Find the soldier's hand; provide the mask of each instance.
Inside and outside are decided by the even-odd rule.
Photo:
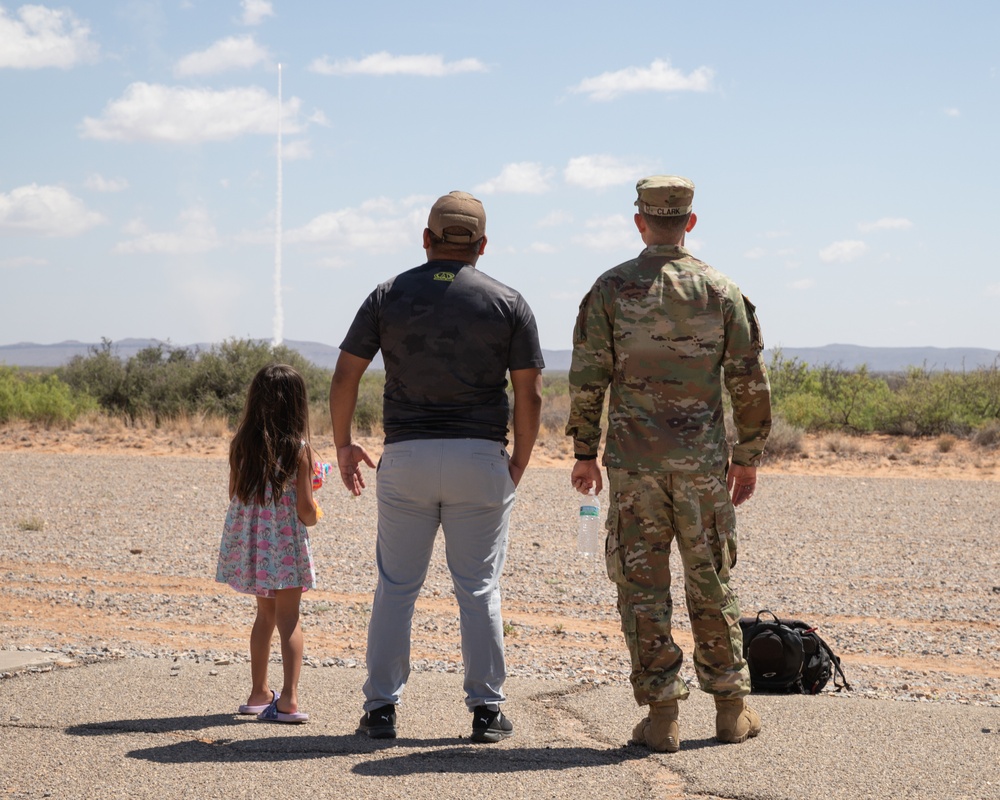
[[[579,492],[583,494],[587,494],[593,485],[595,494],[600,494],[602,487],[602,479],[601,470],[595,458],[591,460],[580,460],[576,461],[571,474],[571,482],[574,488]]]
[[[733,505],[738,506],[751,498],[755,490],[757,480],[756,475],[756,467],[753,467],[731,464],[727,474],[727,488],[731,494]]]

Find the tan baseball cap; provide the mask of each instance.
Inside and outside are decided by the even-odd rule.
[[[480,201],[467,192],[453,191],[438,199],[431,208],[426,226],[435,236],[449,243],[470,243],[480,240],[485,233],[486,218],[484,207]],[[468,234],[445,234],[445,228],[460,227],[466,230]]]
[[[654,216],[681,216],[691,213],[694,193],[694,183],[688,179],[680,176],[666,175],[659,175],[645,178],[637,182],[636,188],[638,197],[635,203],[641,212]]]

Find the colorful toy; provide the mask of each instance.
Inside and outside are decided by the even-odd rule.
[[[314,492],[322,488],[325,478],[331,471],[331,465],[328,463],[323,463],[316,460],[313,467],[312,488]]]
[[[312,489],[314,492],[322,488],[325,478],[331,471],[331,465],[325,462],[315,461],[313,466]],[[324,515],[322,510],[314,498],[314,503],[317,514],[317,519],[321,519]]]

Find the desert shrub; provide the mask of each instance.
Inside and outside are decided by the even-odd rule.
[[[788,398],[805,395],[817,395],[821,389],[816,372],[805,363],[796,358],[786,361],[780,348],[776,348],[772,353],[771,360],[767,367],[767,372],[771,390],[772,404],[780,405]]]
[[[799,454],[802,450],[804,431],[800,428],[788,422],[781,416],[777,416],[773,419],[771,431],[766,442],[766,455],[773,458],[785,458]]]
[[[354,415],[354,424],[355,432],[364,435],[374,435],[379,433],[382,428],[383,397],[385,380],[384,373],[380,371],[365,372],[359,386],[358,397]]]
[[[98,347],[92,348],[88,356],[74,356],[67,365],[57,370],[57,375],[76,391],[89,396],[95,400],[102,409],[114,413],[127,414],[128,401],[125,391],[125,365],[114,351],[113,344],[109,339],[102,339],[102,344]]]
[[[954,449],[954,447],[957,442],[957,438],[951,434],[944,434],[937,439],[936,446],[937,451],[941,453],[947,453]]]
[[[540,423],[541,430],[552,433],[564,434],[565,429],[569,415],[570,403],[568,394],[551,394],[545,395],[543,392],[543,398]]]
[[[885,380],[869,373],[864,365],[853,371],[824,367],[819,369],[819,380],[825,407],[831,426],[856,432],[871,432],[877,429],[886,414],[891,393]]]
[[[826,437],[823,443],[824,447],[830,452],[841,455],[853,455],[857,453],[859,449],[857,440],[853,437],[836,433]]]
[[[871,373],[863,366],[851,371],[832,366],[810,367],[795,359],[785,360],[778,349],[773,355],[768,371],[772,389],[772,401],[775,411],[792,424],[807,430],[840,430],[856,433],[876,432],[913,436],[967,435],[990,420],[1000,420],[1000,365],[960,372],[934,372],[922,367],[915,367],[902,374],[882,375]]]
[[[329,374],[309,362],[298,353],[282,345],[274,347],[269,342],[231,339],[201,354],[194,363],[189,393],[197,410],[225,417],[234,423],[242,413],[249,384],[258,370],[269,363],[287,363],[302,373],[308,387],[310,403],[323,403],[329,400]]]
[[[171,418],[183,420],[221,418],[233,424],[242,412],[248,387],[254,374],[268,363],[280,362],[292,365],[302,373],[307,383],[311,404],[326,406],[329,396],[329,374],[289,348],[253,340],[229,340],[204,352],[160,344],[144,349],[124,362],[115,352],[113,343],[106,339],[86,357],[76,357],[59,372],[65,381],[77,391],[92,396],[105,412],[124,418],[129,424],[150,423],[158,428]]]
[[[891,396],[891,391],[884,378],[871,374],[864,366],[852,371],[829,365],[813,368],[796,359],[785,360],[779,348],[773,354],[768,370],[774,410],[794,426],[807,430],[842,429],[857,432],[869,432],[877,429],[886,412]]]
[[[0,367],[0,423],[18,419],[47,426],[66,425],[72,422],[83,413],[93,408],[95,404],[91,398],[76,392],[54,374],[44,375],[24,373],[14,368]]]
[[[980,427],[976,429],[972,436],[972,443],[978,447],[985,449],[995,449],[1000,446],[1000,421],[995,420],[986,423]]]
[[[951,432],[960,432],[963,428],[959,382],[950,373],[933,373],[923,368],[911,368],[893,395],[888,412],[883,422],[883,427],[888,433],[921,436],[931,436]]]
[[[773,403],[774,413],[779,414],[792,426],[809,431],[819,430],[830,426],[828,413],[822,397],[818,394],[804,393],[786,397],[782,403]]]

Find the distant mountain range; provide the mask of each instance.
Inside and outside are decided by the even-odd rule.
[[[865,364],[872,372],[902,372],[911,367],[921,367],[933,371],[963,371],[1000,364],[1000,351],[977,348],[949,348],[919,347],[899,348],[833,344],[814,348],[780,348],[785,360],[796,359],[811,366],[833,366],[851,370]],[[54,344],[19,343],[0,346],[0,365],[27,367],[55,367],[67,364],[75,355],[86,356],[101,345],[76,341],[65,341]],[[318,366],[332,370],[339,354],[339,348],[320,343],[286,340],[284,344]],[[170,349],[182,346],[153,339],[130,339],[113,342],[114,352],[123,359],[128,359],[142,349],[160,344]],[[542,350],[549,371],[566,371],[570,368],[571,350]],[[182,347],[209,350],[213,345],[209,343],[199,343]],[[380,353],[373,362],[373,367],[381,369],[383,365]],[[772,351],[766,351],[766,359],[770,361]]]

